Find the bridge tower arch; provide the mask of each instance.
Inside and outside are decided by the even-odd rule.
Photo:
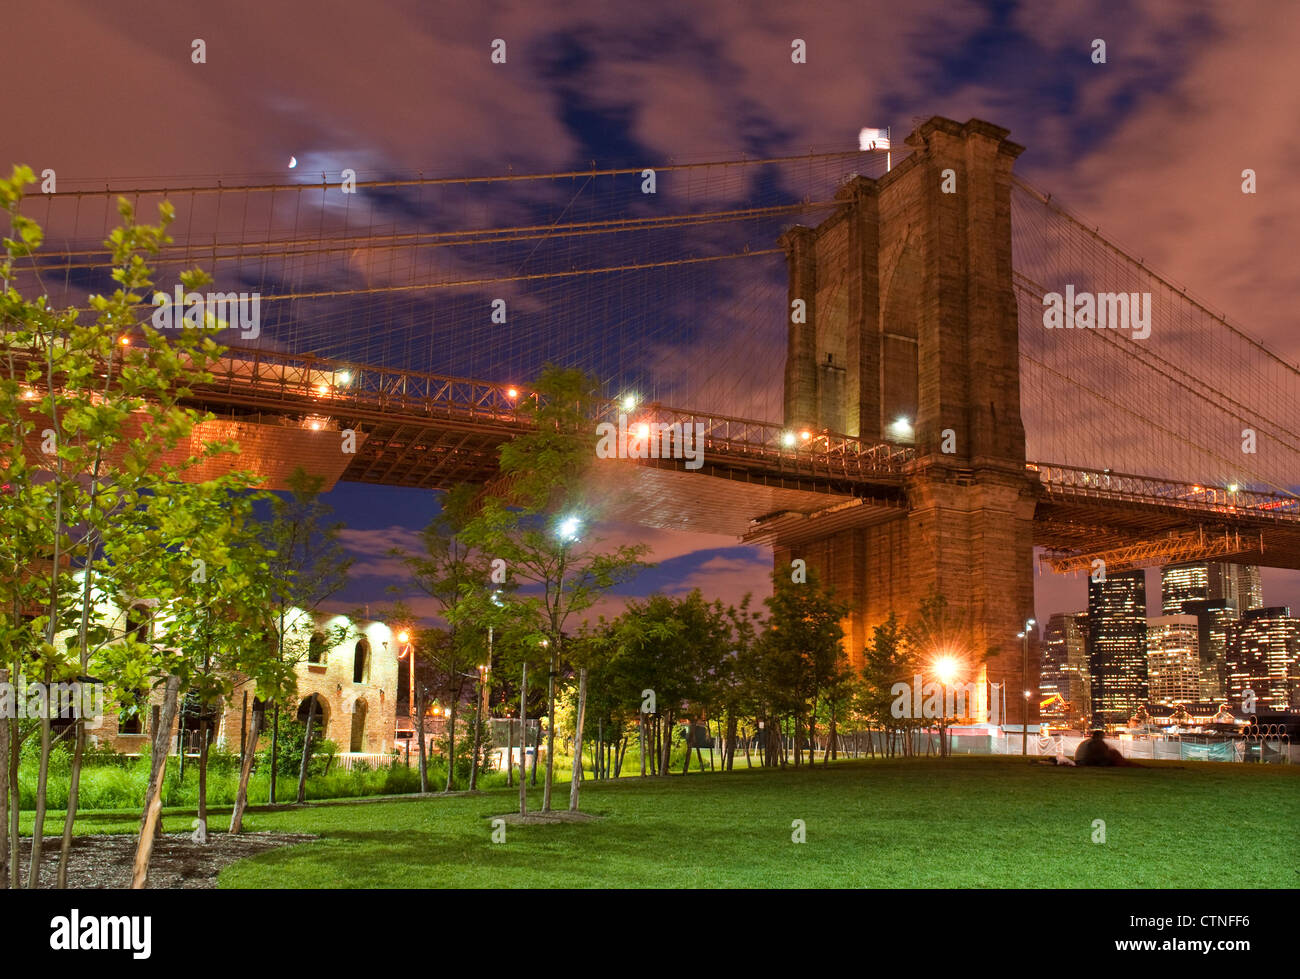
[[[1022,700],[1020,632],[1033,609],[1032,527],[1037,487],[1026,471],[1025,437],[1020,410],[1018,322],[1012,280],[1010,197],[1013,163],[1023,148],[1007,140],[1009,131],[977,119],[962,123],[934,116],[906,139],[915,152],[878,180],[855,175],[837,193],[841,206],[816,228],[793,227],[782,238],[789,266],[789,301],[802,300],[803,317],[790,317],[785,382],[785,423],[793,428],[853,435],[869,443],[891,441],[913,444],[918,454],[907,475],[905,512],[879,511],[860,526],[792,544],[775,543],[778,569],[802,556],[852,609],[846,628],[849,658],[857,664],[873,629],[893,612],[906,621],[927,595],[938,593],[966,623],[973,650],[995,650],[986,664],[987,680],[1006,684],[1008,720],[1018,722]],[[1037,653],[1031,653],[1029,687],[1037,687]]]

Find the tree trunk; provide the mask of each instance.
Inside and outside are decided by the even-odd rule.
[[[244,811],[247,805],[247,791],[264,711],[254,710],[243,759],[236,803],[232,816],[229,832],[236,835],[242,831],[242,822]]]
[[[475,693],[474,725],[469,790],[476,791],[481,741],[481,732],[482,722],[481,713],[483,696],[482,695],[482,681],[480,672],[480,680]]]
[[[643,712],[639,713],[638,738],[640,753],[640,778],[646,777],[646,756],[645,743],[647,715]]]
[[[47,798],[51,724],[51,709],[48,703],[50,687],[50,673],[47,668],[44,679],[47,704],[40,722],[40,751],[35,804],[36,808],[33,826],[27,889],[37,889],[40,877],[40,860],[43,847],[43,832]]]
[[[826,757],[832,760],[837,760],[838,756],[837,745],[836,712],[834,704],[832,702],[831,709],[829,731],[829,739],[828,752]],[[824,764],[826,760],[824,757]]]
[[[10,803],[8,770],[10,728],[10,719],[0,718],[0,757],[3,761],[4,771],[0,771],[0,890],[9,890],[9,807]],[[9,670],[0,667],[0,683],[8,682]],[[13,800],[16,808],[18,800]]]
[[[537,786],[537,770],[541,745],[540,740],[540,722],[539,725],[539,735],[538,744],[534,746],[534,751],[530,765],[530,784],[533,788]]]
[[[526,731],[527,717],[527,666],[525,661],[522,668],[521,690],[520,695],[521,744],[520,749],[519,796],[520,816],[527,816],[527,775],[526,771],[527,751],[527,735]]]
[[[415,720],[419,755],[419,768],[420,792],[423,794],[428,792],[427,760],[427,752],[424,725],[424,720],[426,712],[424,701],[424,691],[422,687],[417,691],[416,704],[416,716]]]
[[[454,786],[455,744],[455,728],[458,703],[458,698],[453,697],[448,718],[448,746],[447,777],[444,791],[451,792]]]
[[[179,676],[168,676],[165,689],[164,702],[159,728],[155,734],[153,746],[153,772],[144,810],[133,870],[131,889],[144,889],[147,885],[148,867],[155,835],[160,825],[161,798],[166,766],[167,752],[170,741],[170,726],[175,715],[180,683]]]
[[[184,728],[186,713],[185,714],[186,698],[182,698],[179,707],[179,720],[177,734],[178,777],[183,783],[185,764]]]
[[[68,803],[66,808],[56,883],[57,889],[66,889],[73,827],[78,803],[79,783],[86,739],[84,723],[79,711],[75,722],[76,734],[70,774]]]
[[[206,836],[207,810],[207,774],[211,734],[211,723],[205,715],[200,721],[200,749],[198,783],[198,817],[201,829]]]
[[[506,759],[507,787],[513,787],[514,769],[514,753],[513,718],[506,717],[508,727]]]
[[[585,667],[579,670],[579,694],[574,756],[574,771],[571,781],[569,805],[569,810],[575,812],[579,810],[580,779],[582,760],[582,744],[587,695],[587,683],[588,675]]]
[[[811,768],[815,763],[815,738],[816,722],[815,718],[816,702],[815,700],[809,714],[808,734],[809,740],[809,756],[808,763]]]
[[[274,704],[273,711],[272,735],[271,746],[269,801],[273,806],[276,802],[276,790],[278,778],[278,728],[279,706],[278,701]]]
[[[311,754],[311,746],[317,702],[315,694],[312,694],[309,704],[309,712],[304,739],[296,797],[296,803],[300,805],[305,802],[305,786]]]
[[[246,689],[243,693],[241,712],[240,747],[239,754],[240,762],[242,767],[246,749],[247,720],[248,708],[248,692]]]
[[[547,742],[548,752],[544,783],[543,804],[542,811],[547,812],[551,811],[551,802],[554,762],[555,702],[555,678],[558,666],[559,641],[557,637],[554,654],[552,655],[548,679],[548,721]],[[534,756],[533,773],[533,784],[536,785],[536,756]]]
[[[21,743],[18,718],[14,718],[6,722],[9,726],[8,788],[9,808],[9,857],[10,887],[15,889],[21,886],[21,874],[19,856],[19,846],[20,842],[19,825],[20,793],[18,782],[18,772]],[[13,676],[19,675],[15,669]]]

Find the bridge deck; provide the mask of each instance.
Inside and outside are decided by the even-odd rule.
[[[312,460],[328,479],[439,489],[464,481],[485,482],[496,475],[499,446],[528,428],[518,408],[529,393],[510,385],[250,349],[230,348],[214,368],[212,382],[195,387],[193,403],[243,427],[247,451],[238,464],[267,472],[274,489],[283,482],[285,463]],[[829,432],[792,432],[779,424],[648,404],[623,417],[616,401],[600,402],[596,421],[629,426],[655,425],[700,433],[704,459],[696,472],[679,459],[610,460],[598,467],[592,493],[609,503],[611,515],[656,526],[731,534],[758,543],[790,542],[846,526],[892,518],[906,509],[906,482],[917,461],[916,449],[899,444],[872,444]],[[1035,545],[1078,554],[1199,530],[1236,532],[1244,544],[1236,556],[1269,566],[1300,568],[1300,498],[1243,489],[1201,486],[1156,478],[1029,462],[1040,495],[1035,514]],[[348,428],[359,434],[354,457],[329,460]]]

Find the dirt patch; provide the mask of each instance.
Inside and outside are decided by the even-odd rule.
[[[188,833],[163,835],[154,842],[147,885],[151,889],[215,889],[217,874],[230,863],[283,846],[316,840],[314,835],[277,833],[209,834],[207,844],[196,843]],[[77,836],[73,838],[69,866],[68,887],[82,889],[130,888],[137,837],[131,834]],[[61,840],[57,837],[47,837],[43,843],[41,865],[41,888],[55,887]],[[23,841],[21,847],[23,874],[27,869],[30,852],[30,839]]]
[[[524,816],[520,816],[517,812],[493,817],[503,819],[507,824],[518,825],[543,825],[563,823],[575,823],[591,821],[602,818],[588,813],[564,810],[547,812],[531,812]]]

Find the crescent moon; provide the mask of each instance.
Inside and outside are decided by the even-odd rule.
[[[296,168],[297,164],[296,156],[291,156],[289,163],[289,169]]]

